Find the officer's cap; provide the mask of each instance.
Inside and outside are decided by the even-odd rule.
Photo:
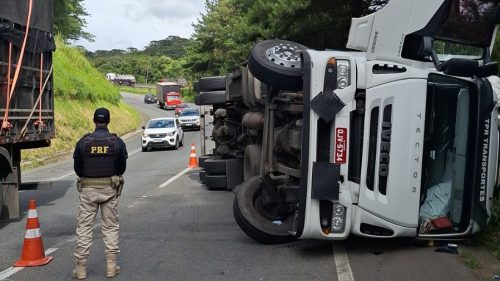
[[[97,108],[94,114],[93,121],[96,123],[102,123],[109,124],[110,120],[110,113],[108,109],[104,108]]]

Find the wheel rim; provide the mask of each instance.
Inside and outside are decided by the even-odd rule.
[[[301,65],[300,50],[298,46],[288,43],[280,43],[279,45],[269,48],[266,52],[267,59],[273,63],[279,65],[290,68],[300,68]]]

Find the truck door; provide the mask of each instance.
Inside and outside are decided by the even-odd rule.
[[[422,149],[424,130],[425,106],[427,81],[423,79],[407,79],[383,84],[367,89],[366,98],[365,130],[359,202],[359,207],[372,214],[391,223],[405,227],[417,227],[418,223]]]

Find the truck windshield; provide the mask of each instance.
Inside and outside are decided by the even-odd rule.
[[[468,161],[469,155],[470,124],[474,116],[475,101],[474,88],[464,81],[439,75],[429,75],[426,109],[422,170],[422,183],[420,217],[420,233],[462,233],[468,227],[471,201],[464,199],[472,196],[472,183],[466,183],[472,176],[467,177],[468,169],[473,161]]]
[[[443,16],[444,20],[439,24],[435,33],[434,38],[463,44],[471,46],[482,47],[489,47],[492,41],[492,37],[494,32],[494,14],[496,8],[499,4],[500,0],[450,0],[449,5],[448,14]]]
[[[161,120],[151,120],[148,125],[147,128],[155,129],[166,128],[173,128],[174,126],[174,120],[172,119],[165,119]]]

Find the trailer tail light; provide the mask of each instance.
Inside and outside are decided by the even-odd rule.
[[[347,145],[347,129],[345,128],[336,128],[335,139],[336,144],[335,145],[334,163],[338,164],[342,164],[346,163]]]

